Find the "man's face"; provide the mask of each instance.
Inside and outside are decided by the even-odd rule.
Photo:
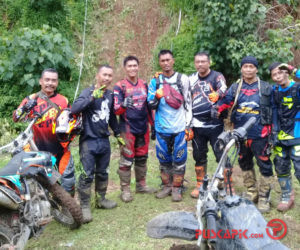
[[[255,78],[258,71],[258,70],[254,65],[249,63],[246,63],[242,66],[241,71],[243,78],[247,80],[247,79],[251,79]]]
[[[195,56],[194,60],[194,64],[196,69],[199,74],[200,75],[204,75],[209,72],[210,66],[210,62],[207,56],[205,55],[198,55],[196,56]]]
[[[284,70],[280,70],[279,67],[274,68],[271,72],[271,77],[274,82],[282,86],[289,82],[289,74]]]
[[[41,88],[42,92],[44,93],[48,96],[52,96],[54,93],[58,85],[58,74],[54,72],[48,72],[46,71],[40,79],[39,81]]]
[[[124,67],[125,72],[128,77],[130,78],[134,78],[138,76],[139,65],[138,64],[136,60],[129,60]]]
[[[164,73],[165,72],[169,72],[173,70],[173,66],[175,61],[174,60],[174,59],[171,54],[163,54],[165,55],[160,55],[159,60],[159,64],[160,66]]]
[[[97,74],[96,77],[97,85],[98,83],[99,87],[104,86],[102,85],[109,86],[111,84],[113,76],[113,70],[110,68],[104,67],[103,66]]]

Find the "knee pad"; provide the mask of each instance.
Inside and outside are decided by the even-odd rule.
[[[181,164],[175,163],[174,162],[173,169],[173,174],[177,174],[181,175],[185,173],[185,162]]]
[[[138,165],[145,165],[147,161],[148,156],[146,155],[142,156],[135,157],[135,163]]]
[[[122,166],[127,167],[131,167],[131,166],[133,162],[133,158],[128,158],[122,155],[121,155],[119,163],[120,167]]]

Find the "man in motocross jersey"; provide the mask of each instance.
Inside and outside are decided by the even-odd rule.
[[[198,198],[199,194],[199,188],[203,182],[207,167],[207,157],[208,147],[207,143],[210,142],[217,161],[218,163],[223,153],[215,148],[215,144],[220,133],[222,133],[224,128],[224,124],[222,119],[214,118],[211,117],[211,109],[216,102],[224,96],[227,88],[224,76],[219,72],[210,69],[210,57],[208,53],[204,52],[197,52],[194,58],[194,62],[197,72],[196,72],[189,76],[193,115],[192,124],[194,135],[194,139],[192,140],[193,152],[193,157],[195,161],[195,167],[197,182],[196,188],[191,193],[192,198]]]
[[[246,142],[241,144],[241,147],[238,160],[243,174],[244,184],[247,189],[246,198],[254,202],[258,202],[258,209],[262,212],[268,212],[270,208],[269,198],[273,176],[272,164],[270,157],[269,139],[271,132],[272,117],[271,100],[271,87],[268,83],[261,80],[257,77],[258,67],[258,63],[256,58],[252,56],[245,56],[241,62],[241,71],[242,77],[240,81],[232,85],[223,99],[219,101],[216,108],[218,114],[231,107],[236,103],[232,112],[231,119],[235,128],[242,126],[252,117],[257,118],[256,122],[248,132],[248,136]],[[256,184],[256,179],[253,160],[254,155],[261,174],[258,191]]]
[[[288,210],[294,206],[294,201],[295,197],[294,190],[292,189],[291,166],[291,161],[293,162],[296,178],[300,183],[300,83],[289,79],[290,75],[300,78],[300,71],[290,65],[274,62],[276,63],[271,64],[269,68],[272,79],[276,84],[273,88],[273,133],[272,133],[275,156],[274,161],[275,168],[282,193],[281,196],[281,200],[277,207],[277,210],[284,212]]]
[[[29,116],[35,112],[40,113],[44,112],[50,105],[51,107],[33,126],[33,139],[37,146],[38,150],[51,152],[56,157],[59,168],[59,171],[62,176],[62,187],[73,196],[75,192],[75,177],[74,162],[68,147],[64,147],[58,140],[52,129],[52,125],[59,113],[61,109],[67,108],[69,106],[67,98],[59,94],[56,90],[59,82],[58,77],[58,73],[55,69],[50,68],[43,70],[39,82],[41,87],[41,91],[33,94],[25,98],[14,112],[13,115],[13,121],[18,122],[24,113],[30,112]]]
[[[120,122],[121,136],[125,141],[125,145],[121,149],[121,153],[118,172],[120,178],[121,190],[121,201],[128,202],[134,200],[130,190],[131,174],[131,167],[134,161],[134,166],[136,181],[136,193],[152,193],[156,191],[152,188],[149,188],[146,184],[147,163],[149,142],[149,123],[153,124],[152,113],[148,107],[147,98],[148,87],[146,82],[138,77],[139,61],[137,57],[133,56],[128,56],[124,59],[123,64],[126,78],[116,83],[114,87],[114,106],[115,114],[120,116]]]
[[[161,177],[163,186],[162,190],[156,194],[156,198],[164,198],[172,194],[172,201],[182,201],[182,189],[187,157],[187,144],[186,140],[191,140],[193,136],[190,127],[192,117],[190,91],[189,90],[189,80],[187,76],[174,71],[173,67],[174,63],[173,53],[169,50],[161,50],[158,55],[159,63],[163,73],[152,79],[149,86],[148,95],[148,102],[151,108],[156,110],[155,115],[156,147],[156,154],[160,164]],[[178,96],[172,99],[172,96]]]
[[[96,208],[110,209],[118,206],[116,202],[106,199],[105,197],[108,185],[108,172],[107,170],[109,165],[111,152],[109,137],[110,133],[107,126],[110,126],[118,140],[119,144],[124,144],[124,142],[120,135],[119,125],[113,109],[113,92],[106,88],[111,84],[113,75],[113,70],[108,64],[100,66],[96,75],[96,84],[84,89],[75,101],[72,106],[71,112],[74,114],[82,113],[83,125],[83,130],[80,135],[79,146],[80,159],[83,167],[82,173],[80,174],[78,186],[78,191],[83,214],[84,223],[92,222],[92,217],[90,205],[91,187],[95,175]]]

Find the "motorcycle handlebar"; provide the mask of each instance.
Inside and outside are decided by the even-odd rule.
[[[251,117],[243,126],[233,130],[233,135],[236,139],[237,140],[241,139],[245,139],[247,135],[247,131],[254,125],[257,119],[255,117]]]
[[[208,232],[212,232],[212,230],[215,232],[217,232],[216,225],[216,219],[214,214],[212,213],[207,213],[206,216],[207,228]],[[209,238],[208,241],[211,244],[215,244],[216,242],[216,238]]]
[[[257,119],[255,117],[251,117],[242,127],[247,131],[254,125]]]

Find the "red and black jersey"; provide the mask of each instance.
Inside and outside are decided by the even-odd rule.
[[[52,129],[53,120],[57,118],[58,111],[54,106],[44,114],[42,118],[38,119],[36,123],[33,126],[33,130],[34,140],[39,150],[46,151],[50,152],[55,155],[62,153],[63,149],[61,145],[57,139],[55,134],[53,134]],[[51,101],[57,105],[62,109],[67,108],[68,106],[68,99],[65,97],[57,93],[56,92],[53,96],[49,97],[50,101]],[[37,105],[33,109],[30,114],[31,116],[35,112],[41,113],[48,108],[49,104],[51,106],[47,101],[38,97],[37,100]],[[31,96],[24,98],[18,108],[18,109],[25,105],[30,98],[31,100]]]
[[[151,117],[151,112],[149,108],[148,109],[147,98],[148,87],[146,82],[140,79],[135,84],[126,79],[116,82],[114,89],[114,106],[115,114],[120,116],[120,123],[121,131],[126,133],[126,127],[129,125],[130,133],[135,134],[145,134],[147,130],[148,121],[152,122]],[[125,108],[122,107],[122,103],[127,96],[132,96],[133,102],[133,107]]]

